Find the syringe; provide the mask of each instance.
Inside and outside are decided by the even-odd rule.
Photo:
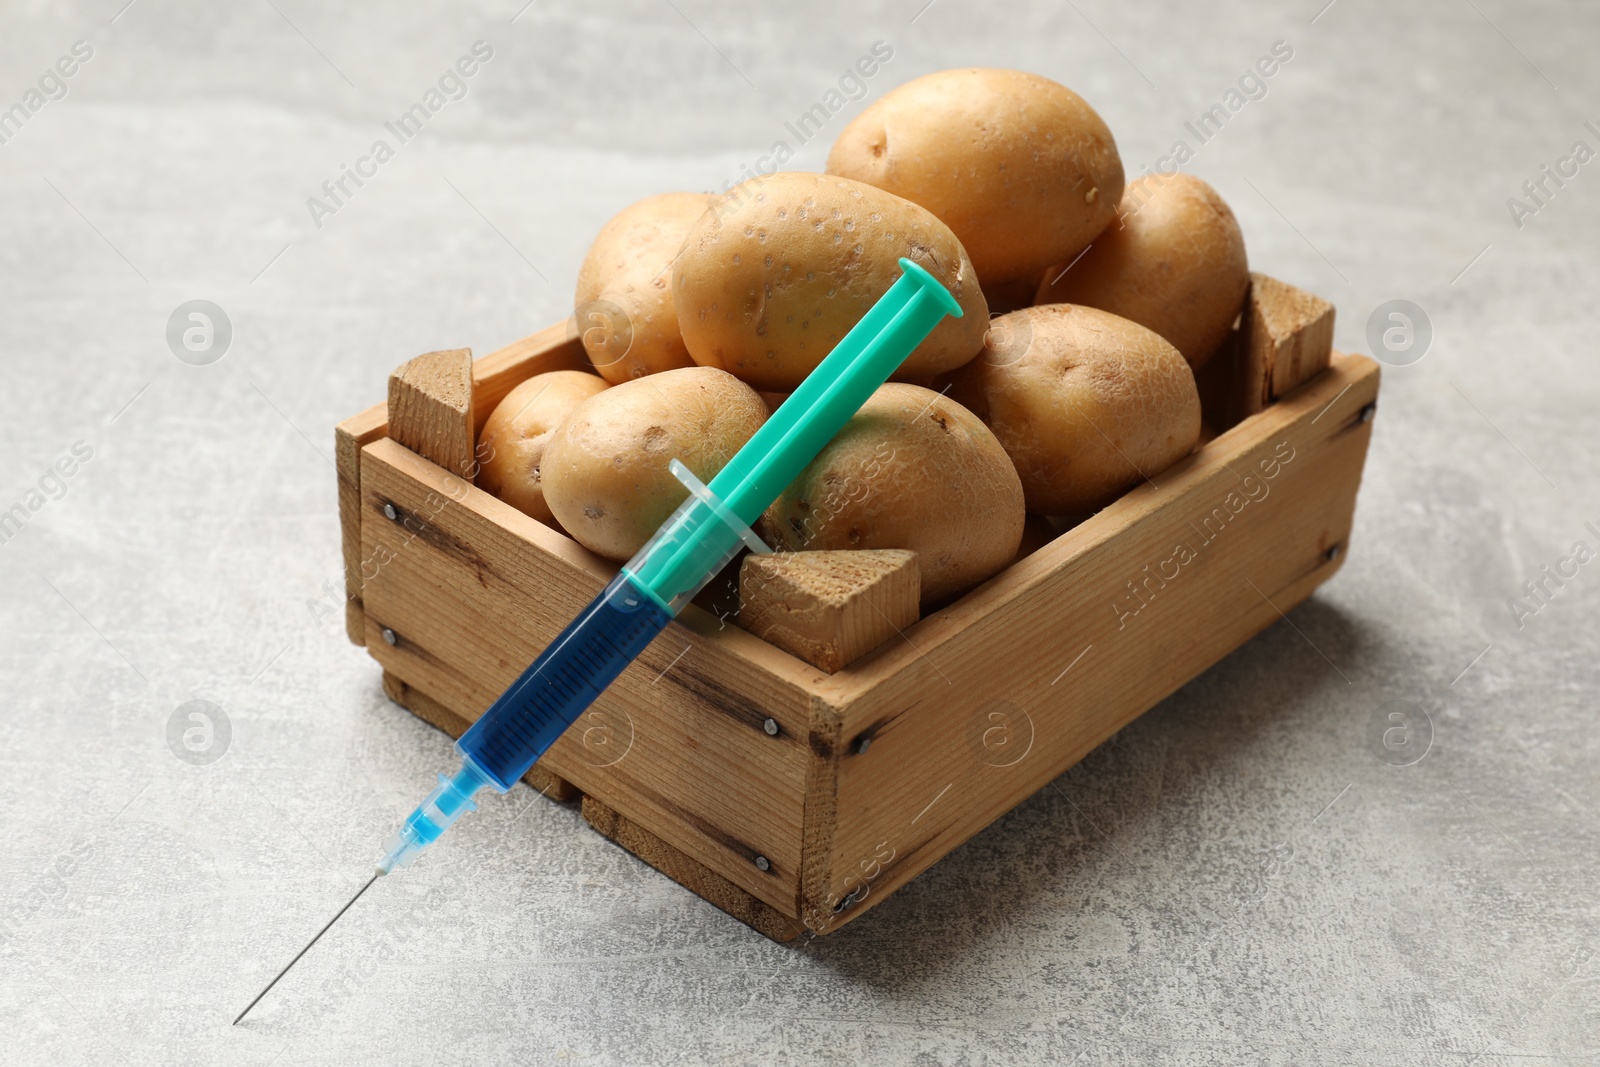
[[[675,458],[670,468],[691,494],[599,595],[564,629],[455,744],[463,764],[453,777],[440,774],[438,785],[389,839],[373,876],[233,1022],[237,1023],[378,877],[408,865],[462,815],[478,808],[473,796],[484,787],[505,793],[744,545],[759,553],[769,551],[750,526],[946,315],[961,317],[962,309],[945,287],[922,267],[902,257],[902,275],[706,486]]]

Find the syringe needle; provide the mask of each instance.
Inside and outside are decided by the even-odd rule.
[[[236,1018],[231,1025],[237,1025],[244,1017],[327,931],[385,871],[379,868],[372,876],[355,894],[265,987]]]

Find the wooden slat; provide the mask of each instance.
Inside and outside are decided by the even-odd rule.
[[[785,915],[797,917],[802,816],[809,755],[810,706],[805,691],[822,673],[690,605],[543,758],[550,770]],[[363,449],[361,473],[363,555],[377,564],[366,584],[367,647],[384,668],[464,719],[475,720],[616,571],[613,565],[484,492],[461,484],[452,499],[448,474],[390,440],[377,440]],[[385,520],[383,504],[393,504],[401,521]],[[779,725],[777,737],[762,728],[769,716]],[[396,631],[392,647],[382,636],[385,626]],[[756,867],[756,856],[767,857],[768,870]]]
[[[831,893],[837,832],[840,768],[845,757],[844,724],[845,709],[813,693],[811,700],[811,727],[808,739],[809,756],[805,788],[799,916],[810,931],[825,931],[835,922],[840,901]]]
[[[919,617],[920,577],[915,553],[903,549],[785,552],[748,556],[742,561],[737,622],[744,629],[827,672],[838,671],[915,623]]]
[[[587,795],[582,802],[582,815],[596,830],[649,865],[767,937],[780,942],[788,942],[804,931],[804,925],[796,919],[780,912],[661,839],[649,830]]]
[[[388,387],[388,436],[457,477],[473,481],[476,475],[472,361],[470,349],[450,349],[423,354],[404,363],[390,375]]]
[[[1238,405],[1236,416],[1242,418],[1262,411],[1293,389],[1320,373],[1329,363],[1332,348],[1335,312],[1333,305],[1319,297],[1262,274],[1253,271],[1241,329],[1239,358],[1235,368],[1234,394]]]
[[[360,451],[365,445],[388,435],[387,403],[377,404],[336,426],[335,456],[338,488],[342,554],[345,575],[347,635],[354,644],[364,645],[366,624],[363,612],[360,513]],[[581,345],[564,323],[556,324],[480,358],[473,362],[474,432],[475,436],[494,409],[516,385],[537,373],[562,369],[593,370]]]
[[[387,434],[387,407],[386,403],[376,405],[338,425],[335,431],[335,456],[342,555],[346,596],[346,626],[348,638],[358,646],[365,643],[365,624],[362,601],[359,470],[361,448]]]
[[[807,840],[828,841],[827,861],[808,856],[802,906],[806,915],[829,915],[827,930],[852,919],[1068,768],[1121,727],[1273,622],[1335,572],[1343,559],[1370,430],[1360,413],[1377,396],[1378,366],[1363,357],[1341,357],[1314,382],[1216,439],[1208,446],[1052,542],[961,601],[912,627],[905,642],[825,680],[816,696],[839,711],[836,809],[817,813],[835,820],[834,828],[806,826]],[[1190,544],[1195,558],[1173,569],[1166,564],[1179,544]],[[853,891],[857,900],[838,915],[831,909]]]

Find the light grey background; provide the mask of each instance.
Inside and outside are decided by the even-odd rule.
[[[1505,201],[1600,124],[1600,11],[1576,2],[1016,3],[604,4],[320,5],[301,0],[37,2],[0,11],[0,108],[10,106],[78,39],[95,55],[0,153],[0,510],[20,501],[79,440],[94,455],[0,552],[4,852],[0,852],[0,1057],[11,1063],[354,1062],[1459,1065],[1600,1063],[1600,803],[1594,723],[1600,562],[1591,562],[1520,628],[1507,602],[1581,540],[1600,550],[1594,330],[1600,162],[1590,163],[1519,229]],[[358,884],[382,840],[449,761],[447,740],[382,698],[378,667],[342,635],[331,426],[382,397],[388,370],[422,350],[467,345],[481,354],[565,316],[586,241],[613,211],[656,190],[717,188],[761,155],[879,39],[895,49],[867,99],[915,75],[960,64],[1029,68],[1075,87],[1102,112],[1136,174],[1281,38],[1295,56],[1192,162],[1242,218],[1253,265],[1336,301],[1340,347],[1365,351],[1367,315],[1387,299],[1415,300],[1432,319],[1434,344],[1420,363],[1387,370],[1347,568],[1320,594],[854,925],[800,947],[771,945],[521,787],[464,824],[415,869],[380,883],[240,1028],[228,1021]],[[469,86],[319,230],[305,205],[480,38],[495,52]],[[164,342],[168,314],[191,299],[214,300],[232,319],[232,348],[213,366],[180,363]],[[168,747],[169,718],[195,698],[220,706],[233,731],[220,760],[196,766]],[[1418,764],[1395,767],[1368,740],[1368,721],[1397,699],[1425,713],[1432,747]],[[791,165],[816,169],[854,102]]]

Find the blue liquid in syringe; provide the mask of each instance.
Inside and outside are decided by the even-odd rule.
[[[459,740],[459,748],[504,789],[508,790],[665,627],[673,616],[652,596],[638,588],[625,570],[553,640],[544,653],[484,714]]]

